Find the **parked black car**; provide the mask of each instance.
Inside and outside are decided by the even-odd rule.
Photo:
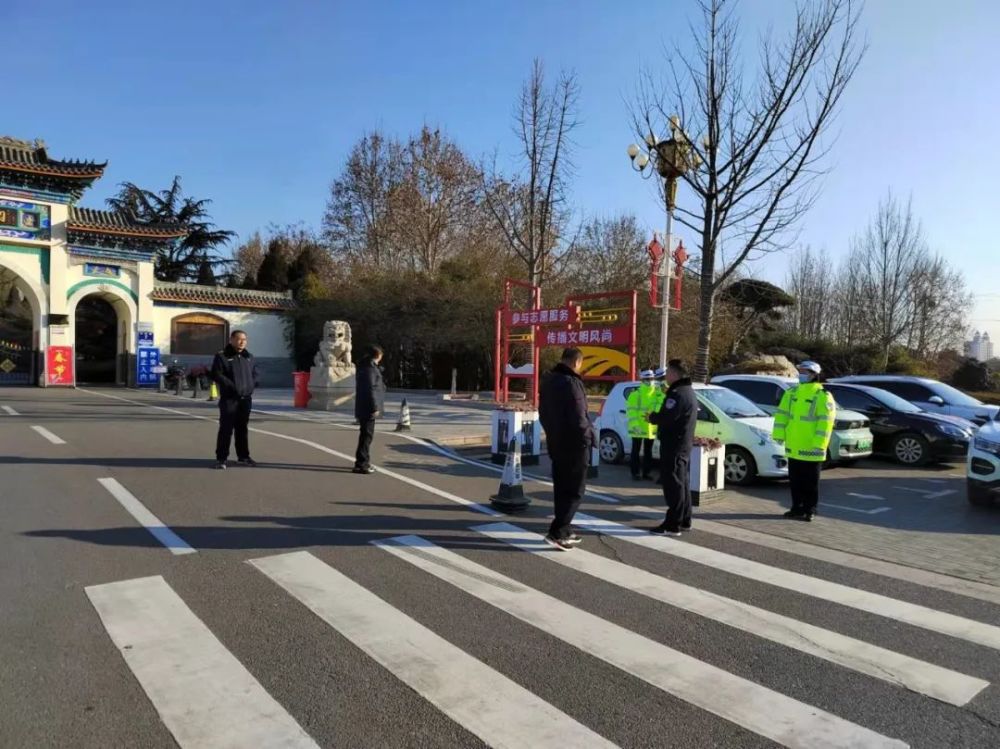
[[[875,453],[890,456],[900,463],[911,466],[920,465],[933,461],[964,459],[976,428],[973,423],[953,416],[946,417],[928,413],[902,398],[884,390],[871,387],[828,382],[823,385],[834,397],[839,406],[866,414],[870,419]]]

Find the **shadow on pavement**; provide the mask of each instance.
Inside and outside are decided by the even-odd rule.
[[[193,469],[214,470],[215,458],[49,458],[0,456],[0,464],[37,465],[42,466],[73,465],[116,468]],[[259,461],[256,470],[269,469],[326,472],[324,473],[350,473],[352,468],[313,464],[275,463]],[[234,461],[230,460],[231,469],[242,471],[251,469],[234,465]]]
[[[222,521],[241,525],[195,526],[171,526],[171,530],[192,547],[199,550],[266,550],[345,546],[363,546],[375,541],[402,535],[419,535],[447,548],[518,551],[510,545],[470,532],[470,526],[478,524],[468,518],[458,520],[424,519],[385,514],[369,515],[339,515],[292,517],[248,515],[221,517]],[[73,529],[47,529],[24,532],[24,536],[36,538],[64,538],[97,545],[146,548],[164,548],[146,529],[139,527],[116,527],[95,530]],[[543,532],[548,522],[545,518],[519,517],[517,523],[532,522],[537,532]],[[420,506],[420,510],[443,509],[453,512],[457,509],[453,505],[437,506]],[[482,522],[497,522],[503,519],[483,517]]]

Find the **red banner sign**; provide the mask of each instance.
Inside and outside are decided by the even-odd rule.
[[[71,387],[75,385],[73,354],[73,348],[69,346],[50,346],[47,350],[46,361],[47,385],[52,386],[66,386]]]
[[[577,306],[564,307],[549,309],[516,311],[506,311],[506,326],[511,327],[559,325],[570,325],[579,323],[580,312]]]
[[[629,345],[631,329],[627,326],[614,326],[616,327],[593,328],[580,330],[558,331],[549,331],[536,337],[536,343],[540,346],[577,346],[584,345],[613,347]]]

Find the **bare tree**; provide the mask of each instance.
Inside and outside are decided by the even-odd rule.
[[[399,184],[393,188],[389,202],[395,237],[409,258],[412,269],[435,273],[443,259],[454,256],[458,252],[471,224],[478,216],[477,196],[479,188],[479,174],[457,144],[442,136],[439,130],[432,130],[425,126],[418,136],[410,139],[401,155],[403,163]]]
[[[799,336],[811,339],[818,339],[828,331],[828,314],[831,303],[831,262],[827,252],[823,250],[815,254],[810,247],[806,247],[798,253],[792,263],[786,278],[786,289],[796,300],[795,306],[787,313],[786,320],[789,328]]]
[[[765,34],[760,44],[760,63],[755,81],[744,78],[744,61],[736,49],[741,25],[733,14],[734,0],[701,0],[702,26],[691,31],[698,44],[693,56],[678,49],[668,63],[670,78],[663,84],[650,74],[645,74],[632,109],[636,132],[644,139],[666,131],[666,124],[674,114],[688,132],[705,135],[701,143],[688,142],[702,163],[683,177],[701,204],[695,211],[678,207],[678,220],[699,235],[701,257],[700,324],[695,374],[700,379],[707,377],[716,294],[743,261],[750,257],[787,247],[795,240],[794,227],[815,201],[827,149],[823,141],[865,48],[857,41],[858,7],[852,0],[818,0],[798,5],[792,30],[783,41]],[[721,241],[733,250],[728,259],[721,250]]]
[[[622,215],[612,218],[594,218],[584,225],[565,267],[565,278],[574,290],[598,290],[637,289],[645,284],[650,273],[646,251],[646,240],[633,215]]]
[[[966,329],[968,312],[972,308],[973,299],[966,287],[963,273],[951,267],[941,255],[928,255],[917,267],[913,276],[913,323],[908,327],[907,346],[922,358],[934,357],[945,350],[958,348]]]
[[[400,265],[399,253],[394,243],[393,226],[389,196],[401,180],[400,144],[387,138],[378,131],[373,131],[362,138],[352,149],[342,174],[332,184],[323,223],[323,233],[334,254],[354,262],[361,262],[380,269],[394,269]]]
[[[891,346],[907,342],[907,334],[914,321],[914,314],[922,285],[917,276],[926,265],[928,252],[921,226],[913,215],[911,201],[902,207],[890,193],[880,204],[874,216],[863,233],[853,239],[850,264],[855,270],[853,282],[858,286],[867,335],[871,341],[878,344],[882,353],[882,370],[887,367]]]
[[[577,126],[579,88],[574,74],[562,73],[553,87],[547,87],[542,62],[535,60],[529,80],[524,84],[515,112],[515,133],[518,140],[518,167],[512,175],[506,176],[499,171],[495,156],[492,164],[484,170],[484,197],[486,206],[494,218],[509,247],[524,263],[529,283],[540,284],[553,267],[561,248],[570,246],[564,235],[569,222],[569,210],[566,204],[567,181],[571,171],[571,134]]]

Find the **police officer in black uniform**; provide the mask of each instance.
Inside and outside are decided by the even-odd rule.
[[[211,379],[219,386],[219,399],[220,421],[217,439],[215,469],[226,469],[231,444],[234,432],[237,457],[240,465],[255,466],[256,462],[250,457],[248,441],[248,424],[252,407],[252,395],[259,382],[258,372],[254,357],[247,349],[247,334],[241,330],[236,330],[231,333],[229,345],[215,355],[211,371]]]
[[[665,379],[669,386],[661,410],[650,415],[648,420],[658,426],[658,437],[660,441],[661,480],[667,510],[664,522],[650,530],[653,534],[676,536],[691,529],[692,499],[690,489],[690,459],[697,420],[698,402],[684,363],[676,358],[668,363]]]

